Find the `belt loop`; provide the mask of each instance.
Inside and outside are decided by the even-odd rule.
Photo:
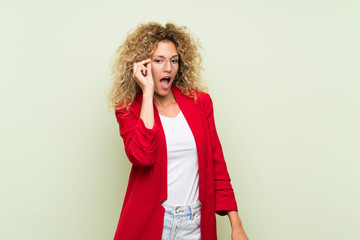
[[[194,211],[192,205],[190,205],[191,211],[190,219],[193,220]]]

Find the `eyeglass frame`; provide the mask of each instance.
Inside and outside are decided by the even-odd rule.
[[[161,56],[155,56],[151,58],[152,63],[154,60],[154,58],[160,58],[162,60],[166,60],[166,61],[161,68],[164,68],[167,64],[169,62],[171,67],[174,69],[178,68],[179,67],[180,57],[178,56],[174,56],[170,58],[168,58]],[[174,67],[172,63],[171,64],[171,60],[174,58],[176,58],[177,62],[178,61],[176,66]],[[160,63],[155,63],[158,64]]]

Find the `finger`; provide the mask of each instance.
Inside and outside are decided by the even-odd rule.
[[[136,75],[138,68],[139,65],[136,63],[134,63],[133,66],[133,75]]]
[[[145,69],[147,68],[143,65],[141,65],[138,67],[139,71],[143,72],[144,68]]]
[[[136,64],[136,67],[135,74],[139,73],[139,71],[140,71],[145,67],[142,65]]]
[[[146,76],[146,73],[147,69],[146,68],[142,68],[141,71],[144,76]]]
[[[151,60],[150,58],[147,59],[140,62],[137,63],[143,65],[144,65],[152,61]]]
[[[146,65],[146,64],[151,62],[151,61],[150,57],[149,59],[144,60],[133,64],[133,70],[134,76],[138,70],[139,66],[143,66]]]
[[[139,66],[138,66],[136,74],[136,76],[141,78],[142,77],[144,76],[144,72],[145,66],[141,65]]]

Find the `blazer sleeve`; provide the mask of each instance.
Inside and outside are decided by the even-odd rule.
[[[137,118],[130,110],[122,109],[116,109],[115,113],[120,130],[120,134],[123,139],[126,154],[129,160],[134,166],[141,167],[151,167],[154,163],[156,146],[155,139],[158,128],[155,122],[152,129],[146,128],[145,124],[141,118]]]
[[[224,157],[222,148],[216,129],[214,117],[213,103],[209,94],[205,94],[204,98],[206,117],[208,122],[210,134],[212,145],[212,152],[214,168],[215,186],[215,198],[216,202],[215,209],[216,213],[221,216],[227,215],[227,211],[238,211],[237,205],[234,193],[232,186],[230,182],[231,180],[229,175]]]

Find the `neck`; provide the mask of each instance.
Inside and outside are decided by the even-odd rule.
[[[172,90],[165,96],[160,96],[156,94],[154,94],[154,102],[156,106],[165,107],[176,103],[176,100],[172,91]]]

